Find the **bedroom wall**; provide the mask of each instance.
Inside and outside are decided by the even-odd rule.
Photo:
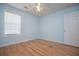
[[[51,14],[40,17],[33,15],[27,12],[25,12],[23,11],[8,5],[4,4],[0,4],[0,46],[5,46],[10,44],[14,44],[18,42],[27,41],[33,39],[39,38],[40,39],[41,38],[46,39],[51,41],[55,41],[64,42],[64,14],[69,13],[75,11],[79,11],[79,6],[77,6],[66,9],[63,10],[58,12],[52,13]],[[21,16],[22,24],[21,25],[22,29],[21,30],[21,34],[19,35],[6,35],[8,36],[4,35],[4,12],[6,11],[11,12],[17,14]]]
[[[39,17],[33,15],[27,12],[25,12],[16,8],[10,6],[6,4],[0,4],[0,46],[3,46],[16,43],[21,41],[25,41],[30,40],[36,38],[38,38],[39,34],[38,36],[38,30],[39,28],[38,29],[39,23],[38,24],[39,20],[38,22]],[[5,35],[4,32],[4,12],[8,11],[6,12],[13,12],[11,13],[17,14],[21,16],[21,34],[19,35]]]
[[[44,38],[48,40],[53,41],[62,42],[63,44],[64,40],[64,14],[69,13],[76,11],[79,11],[79,6],[73,6],[75,7],[68,8],[54,13],[48,14],[50,15],[42,16],[40,20],[41,22],[40,26],[41,28],[40,27],[41,31],[40,29],[41,34],[40,38]]]
[[[0,35],[1,35],[3,31],[2,27],[3,29],[3,24],[2,26],[3,20],[3,8],[1,4],[0,7]]]

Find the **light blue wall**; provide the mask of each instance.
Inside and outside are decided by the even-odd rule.
[[[3,8],[1,4],[0,7],[0,33],[1,35],[3,31],[2,27],[3,29],[3,24],[2,26],[3,22]]]
[[[40,23],[41,31],[40,29],[41,34],[41,38],[48,38],[52,40],[59,41],[63,42],[64,40],[64,14],[69,13],[75,11],[79,11],[79,6],[74,6],[76,7],[72,7],[58,12],[52,13],[48,15],[44,16],[42,16],[40,20],[41,20],[41,25]]]
[[[77,6],[63,10],[58,12],[52,13],[48,15],[40,17],[36,16],[33,15],[27,12],[25,12],[16,8],[3,4],[1,5],[0,6],[0,45],[3,45],[11,43],[15,43],[19,41],[22,41],[27,40],[33,38],[51,38],[53,40],[59,41],[63,42],[64,40],[64,14],[69,13],[75,11],[79,11],[79,7]],[[5,36],[4,33],[4,12],[6,11],[11,12],[17,14],[21,16],[21,22],[22,20],[21,28],[22,26],[21,33],[20,35],[9,35]]]
[[[25,40],[34,38],[38,38],[39,35],[38,34],[39,32],[38,31],[39,27],[38,29],[39,24],[38,21],[39,23],[38,19],[39,17],[33,15],[28,13],[15,8],[7,5],[8,4],[5,4],[1,6],[0,4],[0,45],[3,45],[11,43],[16,43],[16,42]],[[8,11],[6,12],[12,12],[13,13],[21,16],[21,23],[22,21],[21,26],[21,34],[19,35],[9,35],[5,36],[4,33],[4,18],[3,20],[4,16],[4,12]]]

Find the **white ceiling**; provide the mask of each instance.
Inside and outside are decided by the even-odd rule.
[[[62,10],[67,8],[71,8],[70,7],[78,5],[77,3],[41,3],[41,8],[44,8],[39,12],[33,7],[37,4],[35,3],[10,3],[9,5],[13,6],[22,10],[33,14],[39,16],[45,15],[50,13],[54,13],[54,12]],[[27,8],[24,8],[25,5]]]

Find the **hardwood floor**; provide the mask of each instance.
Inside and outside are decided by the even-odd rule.
[[[39,40],[34,40],[26,42],[25,42],[18,44],[8,46],[4,47],[1,47],[0,50],[0,55],[3,56],[79,56],[79,47],[75,47],[71,46],[58,43],[54,42],[52,42],[44,40],[38,39]]]

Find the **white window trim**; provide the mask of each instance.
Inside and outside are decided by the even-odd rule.
[[[5,36],[8,35],[14,35],[21,34],[21,20],[21,16],[10,12],[5,12],[4,15],[4,32]],[[19,27],[20,28],[18,33],[18,31],[17,31],[14,33],[7,33],[5,32],[6,28],[5,30],[6,25],[5,27],[5,21],[8,19],[5,17],[9,17],[5,14],[12,14],[10,15],[16,16],[16,19],[18,16],[19,22],[16,23],[20,24],[18,27],[15,27],[18,28]],[[18,21],[17,18],[16,20]],[[17,30],[19,29],[15,29]],[[10,20],[10,19],[9,18],[9,20]]]

